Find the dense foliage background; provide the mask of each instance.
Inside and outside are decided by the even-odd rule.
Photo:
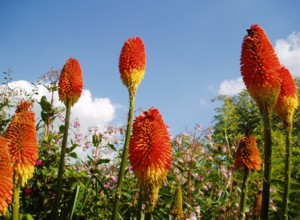
[[[256,138],[260,152],[263,159],[263,142],[261,117],[255,103],[250,97],[246,90],[232,97],[222,96],[216,97],[211,101],[222,103],[215,109],[214,126],[209,128],[204,128],[199,124],[195,124],[194,130],[184,132],[172,138],[173,156],[172,166],[165,183],[160,192],[154,215],[154,219],[167,219],[172,218],[173,199],[176,188],[180,185],[183,195],[184,219],[236,219],[238,215],[243,170],[232,170],[238,141],[249,130]],[[125,127],[108,126],[103,130],[91,127],[88,134],[80,134],[80,124],[74,121],[69,132],[72,137],[69,143],[67,153],[67,162],[64,175],[63,195],[60,205],[60,211],[64,219],[109,219],[111,215],[115,188],[117,181],[121,150],[123,146]],[[37,125],[39,145],[39,158],[37,162],[34,176],[22,190],[20,209],[25,218],[47,219],[50,213],[55,191],[62,136],[64,131],[63,120],[61,114],[64,110],[53,105],[53,100],[42,96],[41,100],[32,100],[41,106],[42,111],[37,117]],[[283,125],[278,117],[273,116],[272,123],[273,152],[270,218],[275,219],[280,217],[284,177],[285,139]],[[289,210],[291,220],[300,218],[299,206],[300,202],[300,157],[300,113],[298,109],[294,117],[292,179]],[[11,80],[11,73],[6,72],[0,95],[1,101],[0,135],[3,133],[12,116],[11,110],[15,107],[19,100],[20,94],[27,99],[32,99],[34,92],[29,94],[9,88],[8,84]],[[138,195],[138,184],[130,165],[126,170],[124,190],[121,200],[120,213],[123,219],[133,219],[137,211]],[[263,171],[250,173],[249,188],[246,213],[249,218],[253,217],[252,210],[256,195],[262,188]],[[53,96],[57,89],[57,78],[46,82],[40,81]],[[81,151],[91,152],[85,160],[77,155]],[[299,92],[300,79],[296,78],[296,82]]]

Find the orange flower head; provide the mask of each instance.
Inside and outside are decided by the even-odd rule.
[[[129,92],[131,95],[135,95],[137,90],[138,86],[143,78],[145,73],[146,61],[146,55],[145,48],[143,40],[139,37],[132,37],[125,42],[122,49],[119,60],[119,69],[121,76],[122,81],[124,85],[128,88]]]
[[[30,101],[23,101],[19,103],[17,107],[16,112],[17,113],[23,112],[30,111],[33,106],[33,103]]]
[[[261,160],[259,151],[257,146],[256,139],[251,135],[247,135],[242,138],[239,142],[238,148],[236,153],[235,162],[233,168],[235,169],[239,167],[246,168],[251,169],[249,170],[257,171],[261,169]]]
[[[83,88],[83,80],[82,73],[79,61],[73,58],[69,58],[66,62],[62,70],[59,81],[58,86],[59,84],[59,90],[58,90],[60,102],[61,100],[65,105],[69,104],[72,106],[77,102],[81,95]]]
[[[149,203],[154,207],[157,199],[160,186],[165,179],[170,168],[172,157],[172,153],[170,137],[167,126],[166,126],[157,108],[150,108],[149,110],[144,112],[139,116],[137,116],[133,124],[133,129],[129,147],[129,155],[130,163],[134,171],[144,190],[145,194],[149,199]]]
[[[13,187],[12,172],[12,168],[10,155],[8,149],[8,139],[1,137],[0,138],[0,175],[1,179],[0,184],[0,217],[1,215],[5,216],[8,206],[11,202],[12,196],[13,195],[12,191]]]
[[[281,73],[281,66],[278,58],[273,47],[264,30],[260,26],[256,24],[251,26],[248,30],[248,34],[244,38],[242,46],[241,59],[241,72],[243,79],[248,91],[253,99],[255,100],[259,107],[261,111],[267,110],[272,111],[277,101],[280,92],[281,84],[280,71]]]
[[[288,69],[284,67],[282,67],[281,76],[282,81],[281,90],[279,97],[275,106],[274,111],[282,120],[284,124],[285,127],[291,130],[293,125],[293,119],[294,113],[297,108],[299,104],[298,97],[297,88],[294,80]]]
[[[38,157],[38,145],[36,129],[35,124],[35,113],[28,111],[19,111],[18,108],[13,118],[6,131],[4,136],[10,140],[8,147],[11,157],[12,164],[14,175],[14,180],[15,184],[22,186],[26,183],[28,179],[32,177],[34,170],[35,163]],[[18,105],[21,106],[25,105],[25,102]]]

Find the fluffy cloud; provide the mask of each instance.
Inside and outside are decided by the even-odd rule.
[[[95,126],[101,129],[115,118],[116,106],[112,104],[109,98],[93,98],[91,92],[88,90],[84,90],[79,100],[74,106],[71,111],[71,121],[78,119],[80,123],[81,132],[85,134],[89,126]],[[15,100],[19,100],[24,97],[25,94],[33,94],[32,92],[35,87],[30,83],[26,81],[15,81],[8,84],[9,88],[13,88],[19,92],[15,95]],[[33,98],[39,101],[42,96],[46,96],[49,102],[51,98],[51,95],[44,86],[40,85],[37,88],[38,94],[34,94]],[[59,107],[65,107],[59,100],[57,91],[54,94],[54,106]],[[40,116],[41,109],[39,105],[35,103],[33,110],[36,114],[37,118],[41,117]],[[4,89],[4,86],[1,86],[0,89]]]
[[[76,123],[80,125],[79,130],[77,131],[69,132],[69,137],[74,140],[78,140],[75,133],[79,133],[81,138],[88,133],[88,127],[96,127],[101,130],[114,119],[117,106],[121,105],[113,105],[109,98],[100,98],[92,97],[90,90],[84,90],[80,98],[71,110],[71,117],[70,121],[71,125]],[[35,99],[39,101],[42,96],[46,96],[49,102],[51,98],[51,95],[43,85],[38,85],[36,89],[35,86],[30,83],[26,81],[15,81],[8,84],[8,87],[4,86],[0,86],[0,93],[8,95],[11,101],[16,104],[22,99],[26,96],[31,96]],[[91,153],[91,149],[84,151],[82,147],[77,147],[75,151],[81,159],[87,158],[85,156]],[[64,107],[63,103],[59,101],[58,94],[56,91],[53,98],[55,108],[56,107]],[[38,103],[36,103],[33,108],[38,122],[40,119],[40,115],[41,109]],[[54,127],[58,130],[59,125],[64,124],[64,122],[60,120],[56,120],[54,123]],[[15,92],[11,94],[7,89],[9,87]],[[10,115],[14,114],[15,109],[10,109]],[[37,94],[33,93],[34,88],[37,90]],[[84,144],[82,139],[79,144]],[[64,118],[65,114],[62,114],[63,119]]]
[[[280,39],[276,41],[275,45],[275,49],[278,56],[282,64],[286,66],[290,71],[293,76],[300,76],[300,33],[297,33],[293,32],[293,33],[289,35],[287,39]]]
[[[75,117],[79,119],[82,127],[87,128],[90,126],[96,126],[100,128],[103,128],[103,126],[112,121],[114,117],[115,113],[115,108],[112,104],[109,98],[92,98],[92,93],[88,90],[84,90],[81,97],[78,102],[79,103],[76,103],[72,109],[72,117],[75,118]]]
[[[219,88],[219,94],[222,95],[232,96],[237,94],[244,90],[245,88],[244,82],[243,81],[241,76],[240,78],[233,80],[226,80],[222,82]]]
[[[280,61],[280,62],[288,68],[293,76],[300,76],[300,33],[297,33],[293,32],[286,38],[288,39],[282,39],[276,40],[275,45],[274,47]],[[237,94],[246,88],[242,80],[242,76],[241,78],[230,80],[224,80],[220,85],[219,90],[219,94],[222,95],[232,96]]]

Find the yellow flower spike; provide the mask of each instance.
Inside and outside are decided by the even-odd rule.
[[[261,111],[265,111],[267,109],[271,113],[277,101],[279,94],[281,86],[281,77],[280,79],[281,66],[279,60],[271,43],[266,33],[259,25],[256,24],[251,26],[248,30],[248,34],[244,37],[242,46],[241,61],[241,72],[243,79],[248,91],[253,99],[255,100]]]
[[[29,179],[33,176],[34,168],[36,161],[38,157],[38,145],[36,129],[35,124],[35,114],[29,111],[32,105],[31,101],[22,101],[19,105],[13,118],[6,131],[4,136],[10,140],[8,147],[11,157],[13,164],[14,179],[14,183],[21,186],[24,186],[28,179]]]
[[[125,42],[122,49],[119,60],[119,69],[121,76],[122,81],[124,85],[128,88],[129,93],[134,96],[135,96],[138,86],[143,78],[145,73],[146,61],[146,55],[144,43],[140,37],[132,37]]]
[[[281,77],[282,81],[281,90],[279,97],[275,106],[274,111],[282,120],[284,124],[284,125],[287,129],[292,130],[293,124],[293,119],[294,113],[297,108],[299,104],[297,89],[295,82],[292,76],[289,71],[286,67],[282,67],[281,70]]]
[[[158,110],[159,109],[152,108],[144,112],[139,116],[137,116],[133,124],[133,130],[129,147],[129,157],[132,168],[136,175],[142,187],[146,204],[149,207],[153,210],[156,203],[161,185],[165,179],[170,168],[172,157],[172,153],[170,137],[168,130]]]
[[[59,87],[58,94],[59,92],[59,100],[63,102],[66,106],[68,102],[69,103],[71,107],[72,106],[77,102],[81,95],[83,88],[83,79],[82,72],[79,61],[73,58],[69,58],[66,62],[62,70],[59,81],[58,85]]]
[[[12,176],[13,176],[11,160],[10,155],[8,150],[8,146],[9,140],[5,138],[1,137],[0,138],[0,175],[1,179],[0,184],[0,217],[1,215],[5,216],[8,206],[11,202],[13,193],[12,194],[13,184]]]

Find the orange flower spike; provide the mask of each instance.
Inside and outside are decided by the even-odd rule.
[[[23,112],[30,111],[30,110],[33,106],[33,103],[30,101],[22,101],[22,103],[21,101],[17,107],[16,112],[17,113]]]
[[[11,202],[13,193],[12,192],[13,187],[12,172],[12,167],[10,155],[8,149],[8,144],[9,140],[5,138],[1,137],[0,138],[0,175],[1,179],[0,184],[0,217],[1,215],[5,216],[8,206]]]
[[[297,108],[299,104],[297,89],[295,82],[292,76],[287,68],[283,67],[282,66],[281,76],[282,80],[281,91],[279,97],[275,106],[274,111],[282,120],[285,126],[286,127],[291,130],[292,129],[294,112]]]
[[[256,24],[251,26],[248,30],[248,34],[244,38],[242,46],[241,61],[241,73],[243,77],[244,82],[251,96],[256,102],[261,110],[269,109],[271,113],[277,101],[280,92],[281,84],[280,72],[281,66],[278,58],[272,45],[265,32],[259,25]]]
[[[121,76],[122,81],[124,85],[128,88],[130,94],[134,96],[135,96],[138,86],[143,78],[145,73],[146,63],[146,55],[144,43],[141,38],[137,37],[132,37],[125,42],[122,49],[119,60],[119,69]]]
[[[246,168],[251,169],[249,170],[257,171],[261,169],[261,159],[259,151],[257,146],[256,139],[251,135],[247,135],[249,136],[244,136],[239,142],[238,148],[236,153],[235,162],[233,168],[235,169],[239,167]]]
[[[29,111],[29,107],[32,103],[25,101],[20,103],[12,120],[7,129],[4,136],[10,140],[8,147],[11,156],[14,175],[15,184],[22,186],[32,177],[34,171],[34,167],[38,156],[38,145],[36,129],[35,124],[35,114]],[[27,106],[26,109],[22,107]]]
[[[77,102],[81,95],[83,88],[83,81],[82,72],[79,61],[73,58],[69,58],[66,62],[62,70],[59,81],[58,86],[59,84],[58,94],[59,92],[59,100],[63,102],[66,106],[68,103],[72,106]]]
[[[144,112],[139,116],[137,116],[133,124],[133,130],[129,147],[129,157],[132,168],[141,184],[144,189],[144,192],[148,197],[150,205],[154,207],[157,199],[160,186],[165,179],[170,168],[172,157],[172,152],[170,136],[168,133],[168,129],[163,120],[158,110],[159,109],[152,108]]]
[[[136,117],[133,126],[133,132],[130,140],[129,153],[130,154],[129,158],[133,169],[137,176],[140,181],[159,180],[163,180],[166,176],[171,164],[172,153],[170,137],[168,133],[167,127],[164,123],[162,117],[157,109],[152,108],[148,111],[144,111],[141,115]]]

